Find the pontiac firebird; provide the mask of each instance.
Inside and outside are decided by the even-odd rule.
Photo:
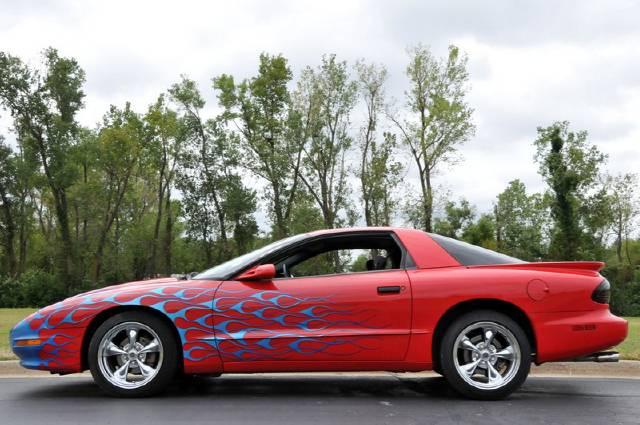
[[[532,364],[566,360],[617,361],[617,353],[600,351],[619,344],[627,336],[627,322],[609,313],[609,283],[599,273],[603,262],[526,262],[458,241],[413,229],[391,228],[364,228],[319,231],[289,237],[221,264],[186,280],[170,278],[141,281],[107,287],[75,296],[39,310],[17,324],[10,333],[11,346],[23,367],[65,374],[90,370],[96,383],[110,396],[147,396],[163,391],[176,375],[218,375],[224,373],[315,371],[391,371],[400,372],[433,370],[443,375],[457,393],[476,399],[500,399],[514,392],[525,380]]]

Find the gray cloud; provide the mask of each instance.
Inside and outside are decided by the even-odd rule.
[[[0,0],[0,48],[37,64],[39,51],[50,45],[59,48],[63,54],[76,57],[87,72],[87,109],[79,116],[85,126],[97,123],[110,104],[122,104],[129,99],[141,112],[183,72],[198,81],[212,112],[216,109],[210,78],[221,73],[231,73],[240,78],[254,75],[260,51],[285,54],[297,75],[307,65],[317,66],[323,53],[334,53],[352,63],[359,58],[384,63],[391,72],[387,92],[400,106],[407,82],[404,74],[407,46],[422,43],[430,45],[436,54],[444,54],[449,43],[458,44],[469,56],[470,84],[469,103],[475,108],[476,136],[462,148],[463,164],[441,170],[437,183],[449,187],[455,197],[466,196],[484,212],[510,179],[520,178],[536,191],[543,187],[532,158],[536,127],[558,120],[570,120],[574,129],[587,129],[593,141],[610,156],[610,171],[640,171],[640,124],[637,119],[640,103],[640,30],[637,24],[640,4],[630,1],[543,1],[539,2],[503,1],[426,2],[422,1],[239,1],[229,2],[93,1],[45,2]],[[1,114],[0,131],[7,130],[6,114]],[[359,125],[354,116],[354,132]],[[411,170],[407,180],[415,180]]]

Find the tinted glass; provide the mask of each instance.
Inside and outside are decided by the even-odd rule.
[[[345,249],[343,250],[333,250],[316,255],[292,266],[288,269],[290,277],[318,276],[332,274],[339,274],[361,272],[376,270],[393,269],[393,264],[386,249]]]
[[[524,263],[524,261],[493,251],[450,238],[435,234],[429,234],[432,239],[452,256],[460,263],[465,266],[476,265],[510,264],[511,263]]]

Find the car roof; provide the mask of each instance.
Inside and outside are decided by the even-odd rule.
[[[387,227],[382,226],[378,227],[353,227],[345,228],[325,229],[312,231],[307,234],[310,236],[315,236],[335,234],[345,233],[364,232],[380,232],[382,231],[399,233],[404,232],[422,232],[419,230],[414,229],[399,227]]]

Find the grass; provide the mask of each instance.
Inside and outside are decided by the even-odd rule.
[[[9,345],[9,331],[16,323],[34,311],[34,309],[27,308],[19,309],[4,309],[0,308],[0,360],[5,360],[16,359],[11,351]],[[626,317],[630,325],[628,338],[620,345],[616,348],[620,352],[622,358],[628,360],[640,360],[640,317]]]
[[[622,358],[628,360],[640,360],[640,317],[625,317],[629,322],[629,331],[627,339],[616,348],[620,353]]]

